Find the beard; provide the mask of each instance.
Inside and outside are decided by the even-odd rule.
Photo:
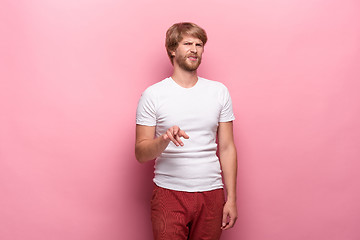
[[[199,66],[201,62],[201,56],[196,55],[197,57],[197,61],[187,61],[189,56],[183,56],[175,57],[175,60],[179,66],[181,68],[187,71],[196,71]]]

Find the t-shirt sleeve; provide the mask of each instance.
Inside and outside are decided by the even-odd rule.
[[[222,110],[221,110],[219,122],[226,122],[233,121],[235,118],[233,111],[232,102],[230,94],[228,90],[224,85],[223,88],[221,92],[222,93],[220,98],[221,100],[222,106]]]
[[[155,126],[156,124],[156,120],[155,101],[154,96],[147,90],[145,90],[142,94],[142,95],[138,103],[136,115],[136,124],[148,126]]]

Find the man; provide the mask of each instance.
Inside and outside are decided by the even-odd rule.
[[[139,101],[136,118],[136,139],[135,152],[137,160],[142,163],[156,158],[153,196],[151,202],[151,216],[155,240],[210,239],[219,239],[222,231],[233,227],[237,218],[236,195],[236,181],[237,167],[236,150],[233,139],[233,115],[231,99],[227,88],[221,83],[204,79],[197,75],[197,69],[200,65],[207,38],[206,32],[200,27],[193,23],[176,23],[166,32],[166,47],[169,57],[174,68],[172,76],[147,88],[142,95]],[[226,188],[227,198],[225,202],[221,172],[222,171]],[[218,136],[219,159],[216,154],[217,148],[216,139]]]

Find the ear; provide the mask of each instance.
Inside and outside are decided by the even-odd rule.
[[[171,54],[171,56],[175,56],[175,51],[172,51]]]

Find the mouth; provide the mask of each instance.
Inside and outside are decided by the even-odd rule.
[[[198,57],[196,56],[190,56],[187,58],[191,61],[197,61],[198,59]]]

